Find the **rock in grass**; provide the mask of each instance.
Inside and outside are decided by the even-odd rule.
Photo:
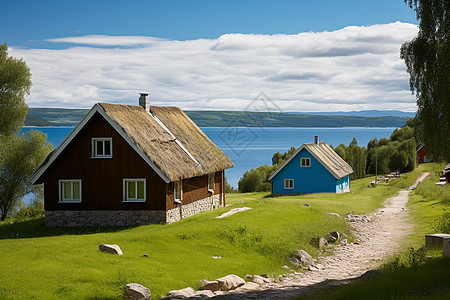
[[[201,287],[201,289],[204,290],[217,291],[219,290],[219,283],[216,279],[215,281],[202,280],[200,281]]]
[[[251,280],[255,283],[261,285],[265,284],[270,282],[271,281],[267,278],[265,278],[259,275],[254,275]]]
[[[114,254],[121,255],[123,255],[123,253],[121,249],[118,245],[114,244],[100,244],[99,247],[99,251],[102,252]]]
[[[326,237],[326,241],[330,243],[330,242],[334,242],[339,240],[340,236],[338,232],[334,231],[335,232],[329,232]]]
[[[236,275],[227,275],[227,276],[216,279],[216,280],[219,284],[219,290],[226,291],[233,290],[245,284],[245,280],[240,277]]]
[[[330,216],[340,217],[340,215],[336,213],[326,213]]]
[[[130,283],[125,286],[124,297],[126,299],[137,300],[146,299],[150,299],[151,295],[151,293],[149,289],[137,283]]]
[[[196,294],[195,290],[191,287],[188,287],[183,289],[177,290],[173,290],[168,293],[168,296],[173,299],[175,299],[179,298],[179,299],[191,297],[196,296]]]
[[[304,268],[308,268],[310,266],[314,266],[314,261],[312,257],[305,251],[304,250],[300,250],[295,253],[294,252],[293,258],[295,258],[300,262],[302,267]]]

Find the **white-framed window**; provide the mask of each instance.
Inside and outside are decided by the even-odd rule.
[[[294,189],[294,179],[284,179],[284,189]]]
[[[60,180],[58,181],[59,189],[59,202],[76,203],[80,203],[82,199],[82,184],[80,179],[63,179],[65,180]]]
[[[182,201],[182,180],[179,180],[174,182],[174,201],[177,203],[181,203]]]
[[[92,157],[95,158],[112,158],[112,138],[92,138]]]
[[[208,191],[210,192],[214,192],[214,173],[210,173],[209,175],[208,173]]]
[[[301,160],[301,167],[310,167],[311,165],[311,159],[309,158],[302,157]]]
[[[136,179],[132,178],[134,179],[123,179],[123,202],[145,202],[146,200],[146,178]]]

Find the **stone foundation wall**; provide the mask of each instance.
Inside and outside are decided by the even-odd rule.
[[[99,226],[103,227],[110,226],[134,226],[148,224],[154,224],[165,223],[166,212],[162,210],[143,211],[122,210],[118,211],[46,211],[45,224],[48,227],[72,227],[95,226]]]
[[[217,209],[220,205],[220,194],[217,194],[173,209],[168,211],[160,210],[151,210],[147,211],[137,210],[121,210],[117,211],[113,210],[103,211],[46,211],[45,224],[48,227],[72,227],[95,226],[105,227],[108,226],[135,226],[149,224],[155,224],[172,223],[191,216],[203,211]]]
[[[216,194],[194,202],[172,209],[166,212],[166,223],[172,223],[180,220],[194,215],[202,211],[206,211],[216,209],[220,207],[220,194]]]

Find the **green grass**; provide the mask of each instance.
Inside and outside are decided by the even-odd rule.
[[[359,214],[368,213],[379,207],[385,198],[395,195],[401,186],[410,185],[420,171],[403,177],[391,185],[380,185],[375,188],[366,188],[372,178],[359,179],[351,182],[353,193],[341,194],[319,194],[271,198],[265,193],[229,194],[226,201],[230,206],[214,211],[206,212],[170,225],[150,225],[133,228],[44,228],[42,218],[15,222],[7,221],[0,223],[0,265],[2,269],[0,285],[0,298],[13,298],[26,299],[39,298],[84,299],[88,298],[121,299],[125,283],[136,282],[148,287],[152,292],[153,297],[164,296],[168,291],[191,286],[197,289],[199,280],[204,279],[212,280],[228,274],[240,275],[267,273],[273,276],[286,272],[280,267],[288,263],[287,256],[299,249],[304,249],[314,256],[319,252],[310,240],[334,230],[348,234],[345,219],[327,216],[327,212],[335,212],[341,215],[350,212]],[[124,252],[123,257],[99,252],[97,246],[102,243],[118,244]],[[233,208],[245,206],[254,208],[223,219],[213,218]],[[148,258],[139,256],[148,253]],[[215,260],[213,256],[222,256]],[[310,208],[302,204],[308,203]]]

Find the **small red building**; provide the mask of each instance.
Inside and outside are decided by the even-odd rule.
[[[416,151],[417,156],[417,160],[418,164],[427,163],[431,162],[431,158],[430,157],[427,153],[426,148],[424,144],[420,144]]]
[[[154,223],[171,223],[193,215],[201,211],[214,209],[225,205],[224,182],[224,170],[234,166],[230,159],[210,140],[182,110],[176,107],[165,107],[149,106],[148,94],[141,94],[139,106],[97,103],[57,149],[52,152],[34,174],[32,180],[33,184],[44,183],[46,226],[129,226]]]

